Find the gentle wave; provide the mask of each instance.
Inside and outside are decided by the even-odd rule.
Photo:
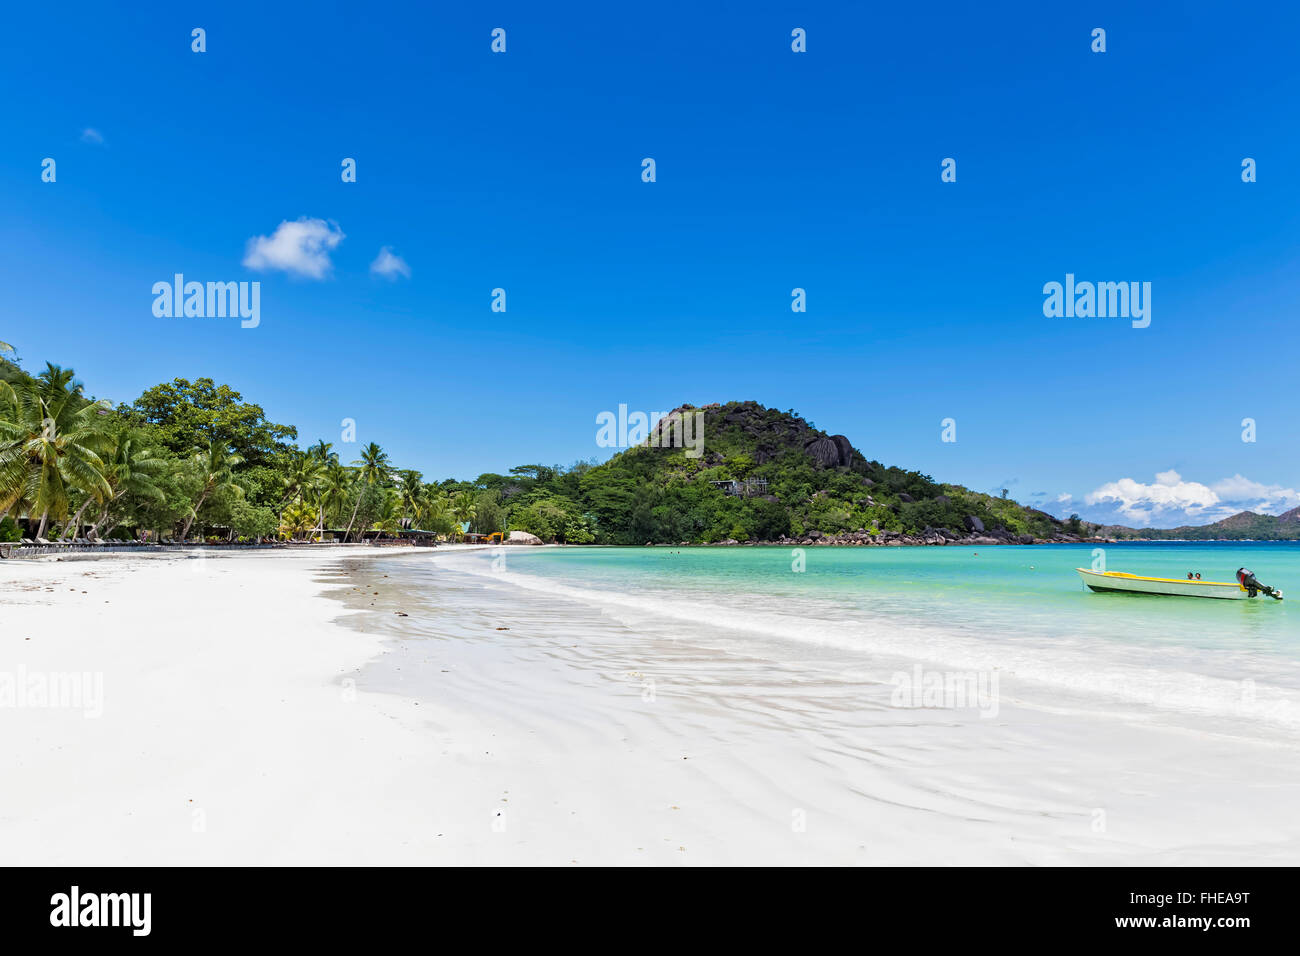
[[[1300,692],[1270,684],[1229,679],[1180,670],[1164,670],[1127,663],[1098,664],[1098,647],[1025,648],[956,635],[936,625],[920,626],[894,620],[835,620],[790,614],[756,606],[763,596],[754,594],[743,608],[718,597],[704,600],[695,595],[684,605],[682,592],[648,590],[641,596],[563,583],[553,578],[475,567],[473,562],[456,562],[454,570],[533,591],[563,597],[607,611],[624,612],[634,625],[639,616],[688,622],[705,627],[758,635],[778,641],[795,641],[859,653],[873,654],[931,663],[963,671],[999,671],[1002,676],[1034,686],[1017,686],[1015,696],[1025,703],[1061,708],[1061,701],[1042,696],[1041,690],[1069,691],[1095,701],[1113,701],[1205,717],[1253,721],[1289,730],[1300,730]]]

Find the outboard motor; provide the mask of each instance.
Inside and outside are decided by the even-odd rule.
[[[1278,600],[1282,600],[1283,596],[1281,591],[1260,583],[1249,569],[1243,567],[1237,570],[1237,579],[1242,588],[1246,590],[1250,598],[1256,597],[1257,593],[1263,593]]]

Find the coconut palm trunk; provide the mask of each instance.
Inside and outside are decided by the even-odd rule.
[[[87,531],[87,537],[92,538],[97,537],[99,526],[108,519],[110,509],[112,501],[105,505],[92,523]],[[111,500],[115,501],[117,496]]]
[[[359,506],[361,494],[361,490],[359,488],[356,502],[345,533],[344,542],[348,541],[350,534]]]
[[[93,499],[87,498],[82,504],[65,529],[60,540],[64,540],[73,535],[79,526],[81,517]]]
[[[183,543],[188,538],[188,534],[197,516],[198,512],[208,497],[208,492],[205,490],[194,507],[191,513],[187,518],[182,530],[180,538]]]
[[[181,541],[186,540],[202,506],[213,493],[236,486],[234,469],[244,461],[240,455],[231,453],[225,445],[210,441],[207,451],[198,451],[192,461],[198,466],[200,475],[203,479],[203,490],[185,522],[181,535]]]

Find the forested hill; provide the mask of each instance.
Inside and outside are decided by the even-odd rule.
[[[1201,526],[1181,526],[1170,529],[1135,528],[1117,525],[1105,526],[1099,533],[1120,539],[1165,540],[1300,540],[1300,506],[1276,516],[1244,511],[1213,523]]]
[[[643,443],[619,453],[603,465],[529,472],[522,482],[503,476],[481,475],[480,487],[495,486],[513,529],[532,531],[547,540],[585,540],[617,544],[788,541],[839,543],[941,543],[966,539],[989,543],[1076,539],[1091,529],[1075,522],[1068,527],[1045,513],[955,485],[937,483],[928,476],[868,459],[843,435],[828,435],[791,411],[784,412],[751,401],[675,409],[673,415],[702,416],[702,445],[689,447],[693,431],[685,428],[689,446],[663,447],[676,433],[655,432]]]
[[[90,398],[71,370],[51,364],[32,376],[13,358],[0,357],[0,542],[32,537],[207,541],[348,540],[400,537],[413,528],[451,540],[500,531],[527,531],[548,542],[617,544],[746,543],[940,544],[961,541],[983,544],[1077,539],[1095,529],[1073,520],[1065,525],[1040,511],[868,459],[843,435],[827,435],[796,415],[747,402],[677,409],[668,420],[685,419],[690,427],[623,437],[637,443],[603,464],[523,465],[468,481],[431,479],[392,460],[379,444],[319,441],[299,448],[297,428],[269,420],[261,406],[210,378],[178,379],[149,388],[132,402],[116,405]]]

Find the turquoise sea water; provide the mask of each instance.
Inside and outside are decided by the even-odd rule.
[[[1016,680],[1023,695],[1045,701],[1111,701],[1150,709],[1259,722],[1300,732],[1300,544],[1143,543],[1105,546],[1105,569],[1177,578],[1198,570],[1206,580],[1232,581],[1238,566],[1251,567],[1260,581],[1296,595],[1294,600],[1215,601],[1206,599],[1098,594],[1085,590],[1073,568],[1093,566],[1093,546],[857,548],[631,548],[503,549],[475,554],[475,570],[520,587],[546,591],[600,608],[627,622],[671,621],[684,635],[696,630],[751,641],[767,655],[797,657],[810,648],[833,649],[841,661],[873,666],[910,661],[974,670],[996,669]]]

